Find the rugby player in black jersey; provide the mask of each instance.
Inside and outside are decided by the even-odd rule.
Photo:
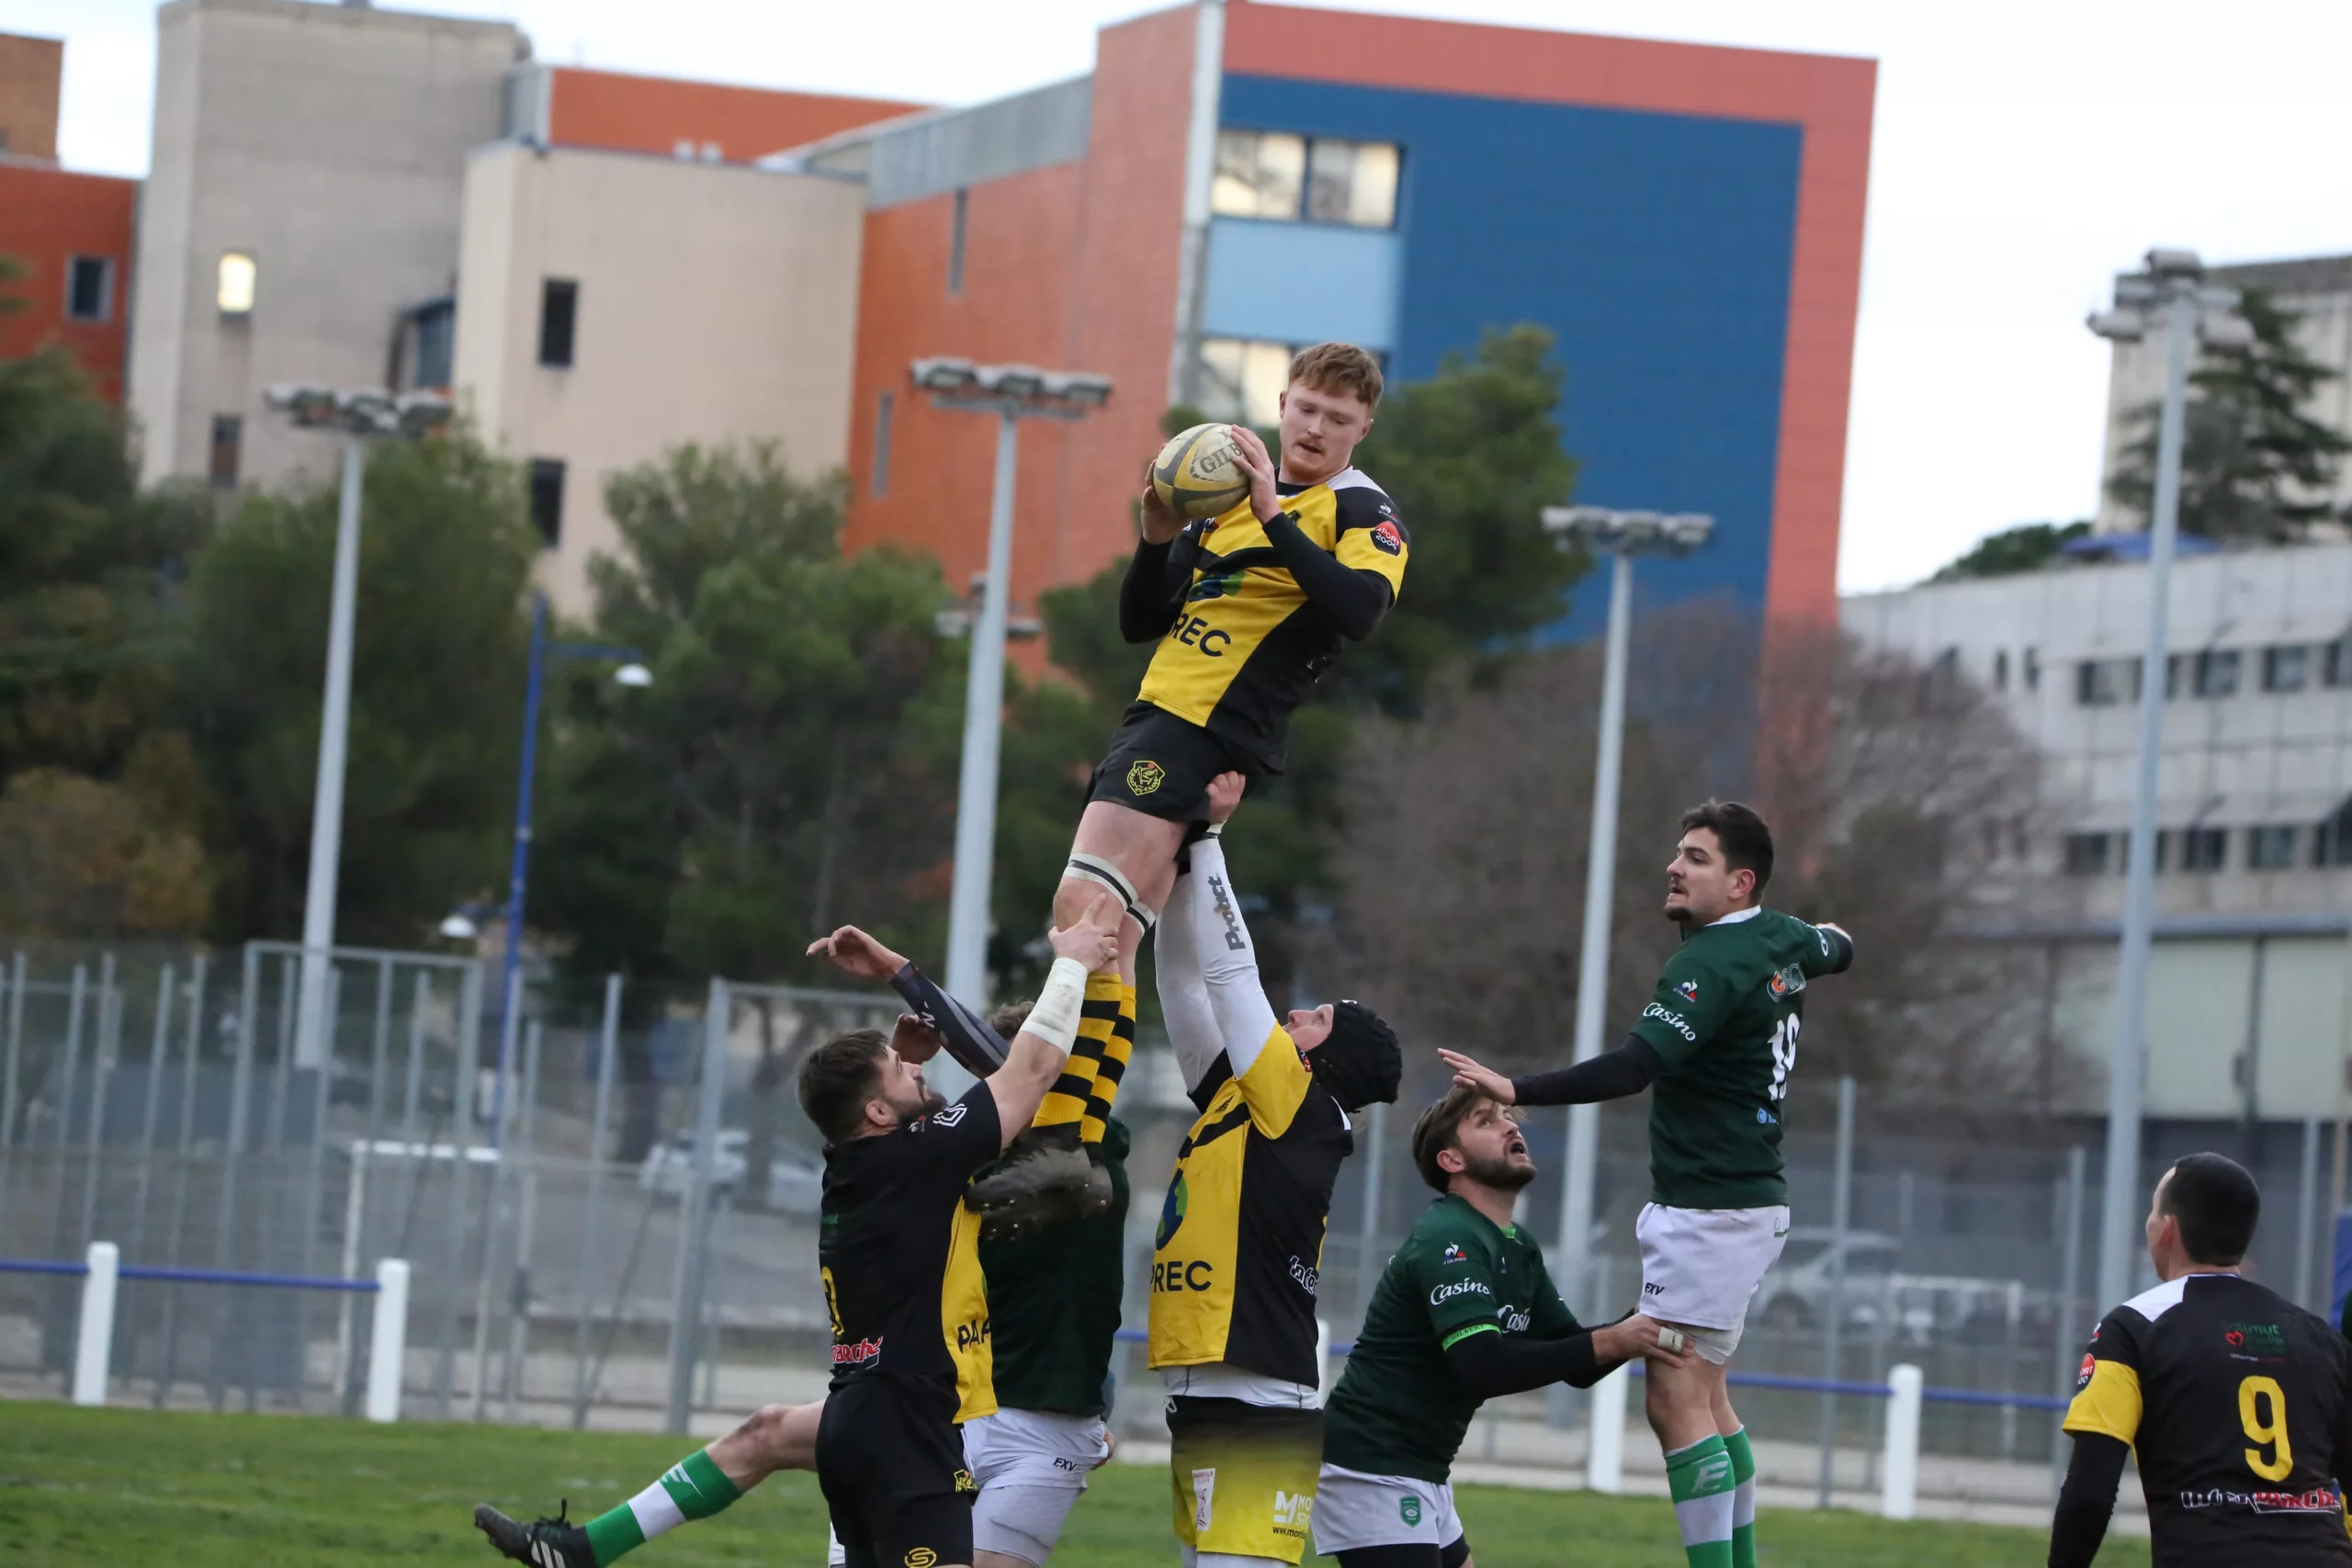
[[[1104,887],[1123,900],[1121,1027],[1099,1041],[1082,1038],[1013,1161],[975,1187],[975,1200],[991,1217],[1039,1221],[1107,1201],[1108,1183],[1082,1148],[1096,1142],[1115,1095],[1133,1034],[1135,953],[1173,886],[1176,853],[1190,825],[1205,818],[1209,780],[1233,771],[1253,783],[1282,771],[1290,715],[1347,643],[1370,637],[1400,592],[1410,544],[1391,500],[1352,464],[1353,450],[1371,428],[1383,385],[1377,360],[1360,347],[1325,343],[1297,355],[1281,404],[1278,457],[1249,429],[1236,429],[1250,493],[1219,516],[1186,523],[1145,486],[1141,535],[1121,593],[1120,629],[1128,642],[1159,644],[1139,690],[1095,772],[1054,911],[1057,921],[1069,921]]]
[[[2260,1194],[2250,1174],[2227,1157],[2209,1153],[2184,1156],[2158,1180],[2144,1232],[2160,1284],[2111,1311],[2094,1330],[2064,1426],[2075,1443],[2052,1526],[2049,1568],[2088,1568],[2103,1541],[2127,1453],[2134,1450],[2149,1512],[2154,1568],[2226,1563],[2233,1568],[2337,1568],[2352,1561],[2343,1509],[2343,1476],[2352,1459],[2352,1348],[2331,1325],[2238,1271],[2258,1223]]]

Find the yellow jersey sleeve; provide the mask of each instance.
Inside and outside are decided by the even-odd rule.
[[[1285,1028],[1277,1023],[1237,1081],[1255,1129],[1264,1136],[1278,1137],[1287,1132],[1311,1085],[1311,1076],[1301,1053]]]
[[[1374,572],[1385,579],[1390,586],[1392,602],[1400,594],[1410,547],[1403,526],[1385,501],[1378,507],[1383,515],[1365,526],[1346,526],[1338,536],[1334,554],[1340,563],[1351,569]]]
[[[2086,1357],[2090,1366],[2088,1378],[2081,1382],[2064,1420],[2064,1429],[2069,1433],[2096,1433],[2133,1444],[2143,1412],[2143,1399],[2137,1371],[2120,1361]]]

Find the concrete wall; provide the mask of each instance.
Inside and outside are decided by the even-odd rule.
[[[329,443],[283,427],[261,407],[261,389],[277,380],[380,385],[399,311],[452,288],[466,150],[497,135],[502,80],[528,47],[514,27],[400,12],[268,0],[175,0],[160,9],[153,149],[135,284],[130,403],[144,433],[146,479],[204,474],[214,415],[243,417],[243,481],[265,484],[330,462]],[[219,256],[230,249],[252,253],[259,268],[255,308],[248,321],[224,320],[214,304]]]
[[[565,612],[587,612],[589,558],[620,547],[602,499],[605,478],[689,441],[710,445],[737,437],[778,440],[786,464],[806,478],[840,468],[845,456],[865,192],[853,181],[634,154],[503,142],[479,149],[466,163],[455,370],[457,395],[493,447],[516,459],[560,459],[567,466],[560,545],[543,558],[539,580]],[[537,365],[542,282],[552,276],[579,284],[574,363],[567,369]]]

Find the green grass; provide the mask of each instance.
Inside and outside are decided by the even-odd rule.
[[[342,1568],[395,1561],[489,1567],[495,1561],[469,1523],[471,1504],[484,1499],[527,1517],[568,1496],[575,1518],[624,1499],[676,1460],[684,1447],[677,1438],[413,1424],[385,1427],[327,1419],[77,1410],[50,1404],[0,1404],[0,1562],[29,1567],[164,1562],[177,1568]],[[1623,1568],[1682,1568],[1669,1512],[1664,1501],[1464,1486],[1459,1499],[1479,1568],[1549,1568],[1561,1562]],[[1860,1515],[1768,1510],[1760,1522],[1763,1562],[1772,1568],[1952,1568],[2041,1562],[2045,1547],[2038,1532],[1931,1522],[1895,1524]],[[630,1568],[758,1563],[759,1568],[821,1568],[826,1521],[813,1476],[779,1475],[718,1518],[684,1528],[633,1556]],[[1069,1522],[1057,1561],[1075,1568],[1170,1568],[1175,1561],[1163,1472],[1117,1464],[1102,1471]],[[2143,1541],[2110,1541],[2102,1568],[2137,1568],[2149,1561]]]

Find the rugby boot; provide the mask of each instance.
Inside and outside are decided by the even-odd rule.
[[[990,1240],[1030,1235],[1057,1223],[1106,1212],[1114,1201],[1114,1188],[1098,1146],[1081,1145],[1076,1123],[1024,1130],[1000,1161],[967,1187],[964,1202],[982,1216],[982,1235]]]
[[[559,1507],[559,1516],[526,1525],[487,1504],[476,1505],[473,1522],[503,1557],[538,1568],[596,1568],[585,1529],[568,1522],[568,1503]]]

